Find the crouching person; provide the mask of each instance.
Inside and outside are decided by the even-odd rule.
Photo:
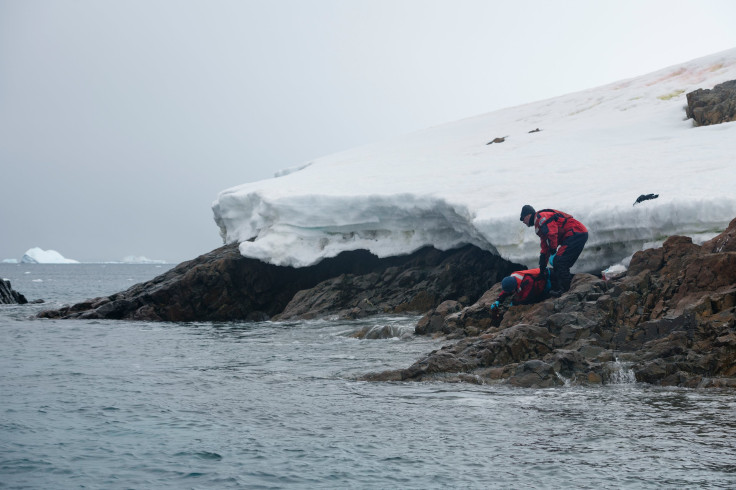
[[[501,281],[502,291],[495,302],[490,307],[492,315],[492,323],[496,325],[499,323],[506,309],[510,306],[536,303],[548,297],[551,286],[548,270],[534,269],[517,271],[506,277]]]

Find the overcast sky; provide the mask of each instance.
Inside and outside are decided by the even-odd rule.
[[[380,0],[118,0],[0,0],[0,258],[20,258],[27,249],[37,246],[83,262],[119,260],[131,254],[180,263],[222,245],[210,208],[219,191],[239,184],[271,177],[276,171],[355,146],[385,140],[434,125],[589,88],[640,75],[736,46],[736,2],[731,0],[655,1]]]

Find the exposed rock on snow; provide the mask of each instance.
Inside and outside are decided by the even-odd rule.
[[[713,89],[699,89],[687,94],[687,108],[686,110],[688,118],[692,118],[696,126],[703,126],[723,123],[724,122],[736,121],[736,79],[716,85]]]

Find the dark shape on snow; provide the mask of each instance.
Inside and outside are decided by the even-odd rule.
[[[645,195],[643,194],[638,197],[633,205],[635,205],[644,201],[658,198],[660,196],[657,194],[647,194]]]
[[[541,130],[540,128],[536,128],[536,129],[529,131],[529,133],[533,133],[540,132]]]
[[[486,144],[487,145],[489,145],[495,143],[503,143],[508,136],[503,136],[505,137],[497,137],[495,138],[491,141]]]

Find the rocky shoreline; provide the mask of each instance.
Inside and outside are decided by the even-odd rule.
[[[363,379],[374,381],[410,381],[439,380],[451,382],[502,383],[525,387],[547,387],[565,385],[595,385],[616,382],[622,374],[638,381],[659,385],[691,387],[736,387],[736,222],[735,218],[725,232],[701,246],[695,245],[689,237],[672,236],[661,247],[635,253],[625,277],[609,281],[587,274],[576,274],[571,290],[561,297],[532,305],[511,307],[498,326],[492,326],[488,308],[500,291],[498,284],[472,306],[463,308],[451,303],[444,304],[427,314],[417,325],[417,333],[442,334],[461,339],[456,343],[431,353],[408,368],[370,374]]]
[[[525,387],[547,387],[565,385],[594,385],[615,382],[623,375],[640,382],[662,385],[692,387],[736,387],[736,218],[722,234],[698,247],[685,236],[670,236],[660,248],[636,252],[625,275],[609,281],[590,274],[576,274],[570,292],[537,304],[511,307],[499,324],[494,325],[488,308],[500,291],[498,281],[512,271],[524,268],[471,246],[443,252],[428,247],[406,257],[379,259],[365,251],[348,252],[311,267],[299,269],[275,266],[242,257],[235,246],[225,246],[183,264],[152,280],[117,294],[38,314],[40,318],[123,319],[154,321],[245,321],[301,319],[330,316],[346,319],[383,314],[425,313],[415,328],[416,335],[444,336],[455,343],[432,353],[407,368],[364,375],[368,381],[416,381],[437,380],[449,382],[500,383]]]

